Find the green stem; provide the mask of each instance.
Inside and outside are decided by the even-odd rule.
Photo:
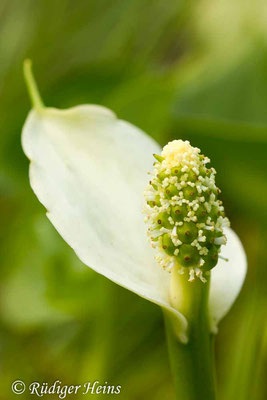
[[[38,90],[38,88],[32,72],[32,64],[31,60],[27,59],[24,62],[23,66],[24,76],[28,90],[29,95],[31,99],[32,104],[35,109],[40,111],[40,110],[44,108],[44,105]]]
[[[165,319],[169,353],[176,391],[177,400],[216,400],[214,361],[212,335],[210,334],[208,308],[209,282],[203,284],[198,278],[193,282],[188,282],[185,276],[175,277],[177,289],[181,290],[179,298],[180,305],[179,309],[186,317],[188,321],[188,344],[183,344],[178,340],[173,327],[172,317],[165,313]],[[177,279],[179,282],[177,286]]]

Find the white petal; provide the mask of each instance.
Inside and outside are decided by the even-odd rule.
[[[233,230],[229,228],[225,228],[225,232],[227,239],[227,244],[221,248],[221,255],[229,260],[228,262],[220,259],[216,267],[212,270],[211,275],[210,300],[209,302],[212,332],[216,332],[218,322],[226,315],[240,292],[242,286],[246,275],[247,267],[247,262],[246,255],[240,240]]]
[[[62,111],[49,108],[39,111],[31,111],[23,128],[23,149],[31,161],[30,170],[30,180],[32,188],[41,202],[47,209],[47,216],[64,239],[74,250],[82,261],[87,265],[113,281],[147,299],[164,307],[178,316],[177,322],[184,331],[187,323],[184,317],[170,306],[169,297],[170,275],[154,262],[153,251],[147,242],[142,212],[143,192],[149,178],[147,174],[153,163],[152,154],[161,150],[156,142],[131,124],[117,119],[111,111],[102,107],[90,105],[85,105]]]

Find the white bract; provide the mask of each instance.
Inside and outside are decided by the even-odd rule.
[[[143,193],[149,178],[147,174],[153,163],[153,153],[158,153],[162,150],[155,141],[136,127],[124,121],[118,120],[113,112],[103,107],[92,105],[82,105],[66,110],[40,107],[31,111],[24,126],[22,140],[24,152],[30,160],[30,183],[37,197],[47,210],[47,216],[60,234],[86,265],[120,285],[153,302],[175,315],[177,324],[177,333],[181,341],[186,342],[187,321],[184,315],[172,306],[169,297],[171,275],[156,263],[153,250],[147,240],[143,214]],[[227,245],[223,247],[221,255],[228,258],[229,262],[219,261],[217,265],[211,272],[210,308],[211,330],[215,330],[219,321],[228,311],[240,291],[246,272],[246,257],[239,238],[231,229],[226,227]]]

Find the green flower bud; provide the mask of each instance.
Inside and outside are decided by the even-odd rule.
[[[171,184],[172,185],[168,185],[165,190],[166,197],[170,199],[171,198],[174,196],[178,196],[179,195],[179,191],[176,186]]]
[[[162,171],[157,174],[157,179],[158,177],[159,181],[163,181],[168,175],[164,169],[163,171]]]
[[[161,205],[160,197],[161,196],[157,195],[155,196],[155,200],[149,201],[146,203],[151,207],[156,207],[154,206],[160,207]]]
[[[209,214],[212,220],[215,221],[219,218],[218,217],[222,215],[221,211],[220,211],[218,206],[214,206],[214,204],[211,209],[211,212]]]
[[[182,222],[187,215],[188,209],[187,211],[187,207],[184,203],[183,205],[171,206],[171,212],[170,214],[172,218],[175,222]]]
[[[208,254],[204,256],[203,257],[204,263],[202,267],[205,271],[208,271],[215,267],[218,261],[218,248],[214,245],[212,245],[209,250]]]
[[[173,227],[169,221],[169,216],[166,212],[162,212],[158,214],[156,218],[156,222],[159,228],[163,227],[169,229],[171,229]]]
[[[226,240],[225,237],[222,232],[215,230],[210,230],[204,229],[203,231],[203,235],[204,235],[206,239],[205,240],[204,245],[209,249],[214,245],[218,247],[219,249],[222,244],[226,244]]]
[[[185,199],[191,201],[196,199],[198,193],[195,187],[187,186],[181,191],[183,191],[183,195]]]
[[[187,178],[189,182],[196,182],[198,176],[197,175],[191,168],[187,173],[188,174],[188,178]]]
[[[182,173],[180,169],[178,167],[175,167],[171,168],[171,175],[174,176],[180,177]]]
[[[184,267],[197,266],[200,260],[200,256],[198,250],[194,247],[190,245],[186,244],[182,244],[179,249],[179,254],[177,255],[177,259],[178,263]]]
[[[181,242],[186,243],[188,244],[193,242],[198,236],[198,229],[196,225],[192,222],[184,222],[182,226],[177,228],[177,235]]]
[[[209,247],[214,243],[215,235],[216,235],[214,230],[209,230],[205,229],[204,228],[203,233],[206,238],[205,242],[205,246]]]
[[[197,222],[202,223],[204,223],[207,219],[208,214],[207,210],[204,205],[200,204],[195,214],[196,214],[197,220]]]
[[[163,234],[160,239],[161,239],[161,245],[163,250],[169,255],[174,255],[175,247],[170,236],[167,234]]]

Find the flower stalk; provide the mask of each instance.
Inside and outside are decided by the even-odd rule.
[[[216,395],[213,346],[213,336],[210,332],[208,305],[209,289],[210,279],[204,284],[199,279],[189,282],[185,275],[180,275],[178,270],[172,272],[172,277],[171,294],[173,305],[178,306],[186,317],[188,322],[188,342],[185,344],[180,342],[175,333],[171,314],[164,313],[169,355],[170,359],[176,392],[176,398],[184,400],[216,400]]]

